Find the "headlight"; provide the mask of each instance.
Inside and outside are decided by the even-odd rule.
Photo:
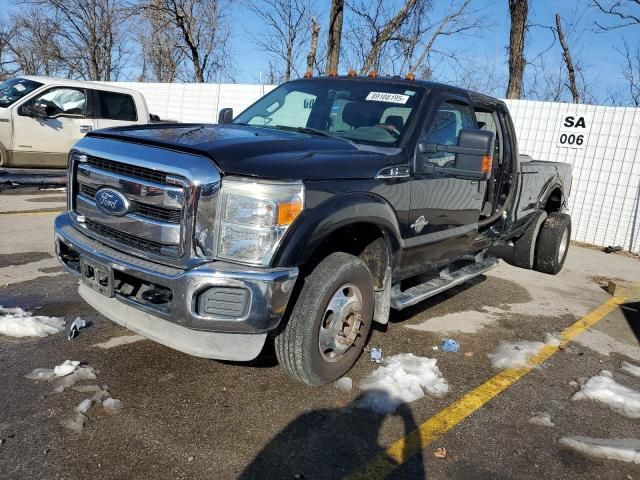
[[[249,264],[267,266],[270,262],[280,241],[288,228],[303,209],[304,201],[304,188],[301,182],[274,183],[259,182],[234,178],[225,178],[222,182],[216,225],[217,233],[217,257]]]

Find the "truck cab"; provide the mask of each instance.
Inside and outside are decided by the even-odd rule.
[[[564,213],[570,186],[571,166],[559,163],[521,160],[509,112],[502,101],[447,85],[408,79],[345,76],[301,79],[283,84],[234,117],[230,109],[221,110],[219,125],[189,124],[115,128],[92,132],[75,146],[70,155],[69,211],[56,219],[56,248],[61,262],[80,277],[79,294],[105,316],[137,332],[178,350],[202,357],[246,361],[257,357],[267,341],[273,341],[282,367],[294,378],[314,386],[333,381],[348,371],[364,349],[374,321],[387,324],[391,310],[401,310],[496,267],[499,256],[517,266],[551,274],[559,273],[566,257],[571,231],[570,217]]]
[[[66,168],[69,151],[74,144],[90,131],[97,129],[135,124],[145,124],[151,121],[144,97],[137,91],[94,83],[32,76],[24,76],[0,82],[0,166],[23,168]]]

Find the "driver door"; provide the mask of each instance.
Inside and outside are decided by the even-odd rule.
[[[19,167],[52,168],[61,168],[66,167],[68,153],[73,145],[89,131],[94,128],[93,120],[89,117],[87,110],[88,104],[88,92],[83,89],[64,87],[53,87],[29,99],[13,110],[12,115],[13,126],[14,166]],[[24,107],[28,105],[34,105],[45,115],[34,117],[28,116]]]
[[[435,173],[431,167],[435,165],[446,168],[450,171],[455,168],[455,154],[442,151],[425,153],[416,153],[416,163],[415,174],[411,181],[411,194],[409,218],[406,243],[408,247],[408,262],[417,272],[424,266],[453,259],[469,251],[478,230],[478,223],[487,182],[465,178],[454,173]],[[457,98],[442,101],[436,111],[427,122],[421,141],[426,144],[454,146],[458,144],[458,137],[461,129],[476,129],[477,125],[471,109],[467,102]]]

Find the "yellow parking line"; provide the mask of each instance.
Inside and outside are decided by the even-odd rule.
[[[626,300],[626,297],[617,296],[612,298],[563,331],[561,334],[559,346],[546,345],[535,357],[530,360],[530,366],[525,368],[503,370],[478,387],[466,394],[455,402],[442,410],[422,424],[415,430],[391,444],[385,451],[373,458],[362,471],[358,472],[350,477],[354,479],[383,479],[397,467],[428,446],[441,435],[447,432],[473,413],[478,410],[486,403],[508,388],[532,370],[543,363],[573,339],[605,317]]]
[[[18,211],[0,212],[0,218],[3,216],[11,216],[32,215],[50,215],[63,213],[63,211],[59,211],[57,210],[55,211]]]

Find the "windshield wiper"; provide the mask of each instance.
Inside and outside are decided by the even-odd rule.
[[[330,133],[326,131],[309,127],[295,127],[279,125],[275,125],[273,128],[289,131],[292,131],[325,137],[344,141],[356,146],[355,142],[346,138]]]

